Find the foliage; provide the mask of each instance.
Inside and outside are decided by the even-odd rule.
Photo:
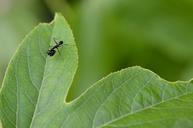
[[[109,0],[52,0],[16,0],[12,1],[8,0],[4,0],[0,2],[0,45],[3,46],[0,50],[0,84],[4,75],[4,71],[11,56],[15,50],[19,42],[28,31],[39,22],[51,20],[55,11],[59,11],[64,15],[73,29],[80,55],[80,62],[78,71],[74,82],[70,90],[68,97],[68,101],[72,100],[77,97],[92,84],[106,75],[112,72],[131,66],[139,65],[155,72],[165,79],[172,81],[181,80],[187,80],[193,77],[193,51],[193,40],[192,36],[193,30],[193,20],[192,16],[193,10],[193,5],[191,1],[187,0],[180,1],[170,0]]]
[[[26,128],[28,127],[35,128],[39,127],[54,128],[62,127],[67,128],[88,128],[105,127],[110,128],[117,127],[138,128],[136,127],[153,128],[166,128],[193,127],[193,102],[192,98],[193,94],[193,81],[181,82],[183,81],[173,82],[168,82],[162,79],[154,73],[140,67],[131,67],[111,74],[96,83],[75,100],[67,102],[67,96],[78,64],[77,63],[78,59],[77,50],[71,30],[63,17],[59,14],[57,14],[54,21],[50,24],[40,24],[25,38],[9,64],[4,80],[0,95],[0,107],[3,126],[7,128],[12,128],[16,127],[21,128]],[[64,40],[64,45],[59,49],[62,54],[57,54],[52,57],[48,57],[46,53],[50,44],[54,44],[52,39],[55,38],[59,40]]]
[[[76,26],[72,28],[75,32],[75,36],[79,44],[80,54],[80,69],[78,77],[80,77],[78,82],[80,86],[73,85],[71,92],[73,97],[71,99],[78,96],[84,89],[88,88],[91,84],[113,71],[115,71],[131,66],[139,65],[155,72],[165,79],[172,81],[181,80],[187,80],[193,77],[193,67],[192,69],[193,61],[193,40],[192,36],[193,30],[193,20],[192,16],[193,10],[193,3],[188,0],[179,1],[171,0],[89,0],[77,6],[73,6],[77,10],[74,15],[69,15],[74,18],[73,22],[70,22],[71,26]]]

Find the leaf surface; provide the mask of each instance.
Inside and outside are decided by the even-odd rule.
[[[77,50],[71,30],[63,17],[59,14],[57,14],[54,21],[50,24],[40,24],[26,37],[9,64],[3,84],[0,97],[1,119],[3,126],[7,128],[12,128],[16,127],[21,128],[95,128],[103,127],[111,128],[136,128],[140,127],[147,128],[168,128],[193,127],[193,81],[181,82],[168,82],[162,79],[154,73],[140,67],[131,67],[111,74],[96,83],[75,100],[67,103],[66,98],[74,76],[77,66],[78,59]],[[54,45],[53,38],[64,41],[64,45],[59,48],[60,54],[58,52],[52,57],[47,56],[47,51],[49,48],[49,44]]]
[[[16,53],[12,59],[8,67],[1,91],[1,109],[2,121],[5,127],[10,127],[26,128],[32,126],[36,123],[39,118],[39,115],[49,116],[48,117],[64,105],[64,100],[67,94],[68,90],[70,86],[77,67],[77,50],[71,30],[68,25],[64,18],[59,14],[55,18],[54,22],[50,24],[41,24],[36,27],[30,34],[26,36]],[[59,41],[63,40],[64,44],[59,48],[60,54],[56,51],[55,55],[51,57],[47,56],[47,52],[50,46],[55,45],[53,38]],[[49,118],[45,118],[46,121]]]

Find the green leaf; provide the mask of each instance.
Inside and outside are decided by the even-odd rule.
[[[7,128],[12,128],[16,127],[21,128],[86,128],[106,127],[109,128],[113,127],[122,128],[136,128],[140,127],[147,128],[179,128],[183,127],[188,128],[193,126],[193,81],[181,82],[168,82],[162,79],[151,71],[138,67],[132,67],[113,73],[99,81],[92,86],[80,96],[76,99],[67,103],[66,98],[77,67],[77,51],[71,31],[64,18],[58,13],[53,23],[49,24],[41,24],[36,28],[26,37],[11,61],[8,67],[1,91],[0,99],[1,117],[3,126]],[[59,40],[63,40],[65,44],[59,48],[61,54],[56,53],[53,57],[49,57],[46,53],[49,48],[49,44],[53,42],[54,37]]]
[[[55,18],[54,22],[50,24],[41,24],[36,27],[30,34],[26,36],[9,65],[7,71],[3,84],[1,92],[1,110],[2,122],[4,127],[8,128],[15,127],[22,128],[26,128],[36,123],[40,112],[42,116],[43,115],[48,117],[63,106],[63,102],[66,96],[70,86],[77,67],[77,51],[74,40],[71,30],[68,25],[64,18],[59,14]],[[59,48],[61,56],[57,53],[52,57],[47,56],[47,50],[49,49],[49,45],[55,45],[53,38],[55,38],[60,41],[61,39],[65,44]]]

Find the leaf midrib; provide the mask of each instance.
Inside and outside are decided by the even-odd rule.
[[[47,63],[47,60],[48,56],[45,58],[43,57],[45,59],[45,63],[43,71],[44,72],[43,75],[40,88],[39,91],[36,104],[35,103],[35,107],[32,118],[30,125],[30,128],[32,128],[33,120],[34,122],[35,116],[36,114],[34,113],[36,113],[38,104],[40,99],[39,99],[41,94],[42,86],[42,84],[45,78],[44,75],[45,77],[45,71]],[[43,26],[48,26],[52,24],[52,23],[48,24],[39,24]],[[53,25],[51,35],[53,34],[53,31],[54,27]],[[41,56],[42,56],[41,49],[40,52]],[[51,36],[50,41],[51,41],[52,36]],[[38,46],[39,44],[40,40],[39,42],[38,40]],[[40,47],[39,48],[40,50]]]
[[[131,113],[125,114],[111,121],[109,121],[102,125],[95,127],[97,128],[101,128],[105,126],[109,126],[107,125],[110,124],[121,119],[126,117],[131,116],[134,114],[141,112],[145,110],[151,109],[151,108],[159,105],[165,103],[170,102],[174,100],[176,100],[181,97],[191,94],[193,94],[193,92],[188,92],[190,93],[185,93],[181,95],[170,98],[164,101],[162,101],[153,105],[151,105],[142,109],[135,111]],[[188,86],[187,84],[186,86]]]

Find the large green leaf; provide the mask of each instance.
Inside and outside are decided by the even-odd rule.
[[[55,21],[50,24],[41,24],[32,31],[24,40],[22,44],[17,51],[10,63],[4,80],[3,85],[1,92],[1,109],[2,121],[5,127],[21,127],[25,128],[30,126],[31,122],[36,122],[36,119],[40,116],[37,116],[40,111],[43,115],[49,117],[50,113],[53,113],[59,109],[63,106],[64,96],[65,98],[70,86],[77,67],[77,50],[74,43],[74,39],[71,31],[68,25],[62,16],[56,15]],[[53,38],[64,41],[64,46],[59,49],[61,54],[56,53],[56,55],[52,57],[47,57],[47,51],[49,48],[50,43],[54,44]]]
[[[77,51],[71,31],[67,23],[61,15],[56,15],[54,22],[50,24],[41,24],[36,28],[26,37],[11,61],[8,67],[1,91],[0,99],[1,117],[2,123],[5,128],[12,128],[16,127],[21,128],[80,128],[113,127],[124,128],[128,127],[161,128],[186,128],[193,127],[193,81],[183,82],[177,82],[173,83],[165,81],[151,71],[138,67],[132,67],[113,73],[99,81],[76,99],[67,103],[66,98],[77,67]],[[59,49],[61,54],[56,53],[56,55],[52,57],[47,56],[46,52],[49,48],[49,44],[53,42],[54,37],[59,40],[63,40],[65,44]]]

